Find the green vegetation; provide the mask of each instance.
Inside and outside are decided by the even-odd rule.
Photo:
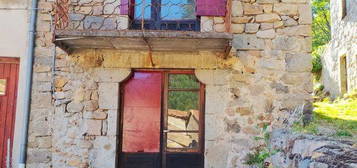
[[[261,137],[255,137],[254,139],[257,141],[263,140],[264,142],[264,144],[255,149],[256,150],[252,153],[249,153],[247,154],[245,164],[250,165],[254,165],[258,167],[259,168],[263,168],[267,166],[266,164],[265,166],[265,160],[271,156],[277,153],[279,151],[272,150],[269,146],[270,136],[270,132],[267,131],[268,125],[265,125],[262,130],[263,132],[263,136]]]
[[[170,74],[169,79],[169,88],[172,89],[181,89],[178,91],[170,91],[168,95],[168,105],[169,109],[172,109],[184,111],[193,110],[197,110],[199,106],[199,92],[195,91],[190,91],[190,89],[196,89],[200,88],[200,83],[199,83],[194,75],[180,74]]]
[[[326,44],[330,41],[331,37],[330,15],[330,10],[329,6],[330,0],[312,0],[313,23],[312,26],[313,34],[313,39],[312,43],[313,47],[313,51]]]
[[[330,130],[330,136],[341,137],[352,137],[353,139],[357,139],[357,123],[357,89],[349,94],[345,95],[343,98],[339,98],[333,101],[331,101],[327,98],[321,101],[313,103],[315,108],[312,122],[305,126],[305,127],[298,123],[294,124],[294,130],[305,133],[309,133],[317,135],[322,134],[327,134],[320,130]]]
[[[331,37],[330,15],[329,4],[330,0],[312,0],[313,21],[312,28],[312,37],[313,35],[312,44],[313,68],[312,71],[315,75],[316,80],[319,80],[321,69],[322,71],[321,56],[325,49],[326,44],[330,41]]]

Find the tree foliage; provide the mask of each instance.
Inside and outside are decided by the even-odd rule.
[[[326,47],[325,46],[331,39],[331,30],[330,9],[330,0],[312,0],[312,8],[313,16],[312,33],[313,37],[312,41],[312,45],[313,67],[312,71],[315,75],[315,79],[318,80],[320,79],[320,73],[322,69],[321,56],[323,54]]]
[[[315,50],[319,47],[326,44],[330,41],[331,37],[331,30],[330,9],[330,0],[312,0],[313,23],[312,25],[313,35],[313,50]]]

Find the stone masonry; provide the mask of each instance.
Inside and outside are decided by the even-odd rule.
[[[322,58],[323,69],[322,72],[322,82],[324,86],[326,91],[329,91],[332,96],[335,97],[341,94],[341,79],[342,77],[340,72],[341,58],[345,56],[346,57],[347,73],[347,90],[352,91],[353,89],[357,89],[357,37],[357,1],[347,1],[346,8],[346,12],[347,14],[343,19],[341,15],[342,6],[341,1],[330,1],[331,13],[331,33],[332,37],[331,41],[326,50]]]
[[[246,154],[262,144],[253,138],[262,134],[261,129],[266,124],[274,128],[282,127],[290,116],[289,111],[311,100],[312,87],[311,74],[311,8],[308,0],[233,0],[228,2],[231,11],[227,17],[201,17],[201,32],[232,32],[234,36],[232,52],[227,59],[220,58],[214,53],[206,51],[190,52],[153,52],[154,67],[150,63],[146,51],[123,51],[104,49],[78,49],[69,55],[58,48],[54,48],[49,14],[52,9],[53,0],[39,0],[40,8],[48,9],[40,11],[37,26],[37,42],[35,53],[31,118],[30,123],[27,168],[115,168],[117,156],[116,149],[118,142],[118,123],[120,95],[119,89],[122,81],[126,79],[134,68],[166,68],[194,69],[198,79],[206,85],[205,130],[205,168],[241,168],[248,167],[244,162]],[[100,17],[106,13],[100,5],[84,10],[93,12],[86,16]],[[78,4],[99,3],[106,3],[102,0],[78,0]],[[54,70],[52,62],[54,50],[56,50]],[[82,15],[72,15],[72,21]],[[118,30],[117,26],[112,26],[110,30]],[[128,27],[128,22],[121,27]],[[84,21],[82,26],[86,27]]]

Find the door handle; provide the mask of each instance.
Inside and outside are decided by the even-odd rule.
[[[171,131],[169,130],[163,130],[164,133],[169,133]]]

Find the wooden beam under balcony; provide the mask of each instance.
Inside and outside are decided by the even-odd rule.
[[[232,34],[226,33],[182,31],[162,31],[148,30],[144,31],[138,30],[105,31],[78,30],[55,30],[55,36],[54,43],[66,51],[69,52],[76,49],[84,48],[107,49],[130,50],[140,50],[163,51],[212,51],[221,53],[226,56],[227,56],[231,47],[231,42],[233,38]]]

